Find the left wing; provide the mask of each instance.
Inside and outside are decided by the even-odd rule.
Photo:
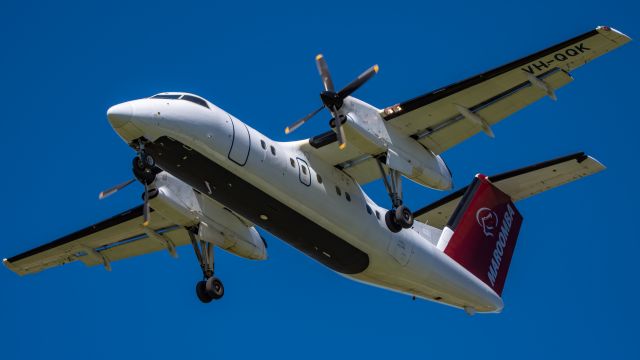
[[[111,262],[164,249],[175,255],[175,247],[191,243],[187,231],[183,228],[162,217],[158,212],[154,212],[151,224],[147,227],[143,227],[143,207],[139,206],[51,242],[3,260],[5,266],[20,275],[32,274],[50,268],[79,260],[88,266],[103,265],[110,271]]]
[[[630,41],[630,38],[612,28],[602,26],[593,30],[520,59],[481,74],[436,90],[408,101],[385,108],[381,113],[384,119],[405,134],[414,138],[436,154],[440,154],[482,130],[492,135],[490,127],[510,115],[545,96],[555,97],[554,90],[568,84],[572,79],[568,72]]]

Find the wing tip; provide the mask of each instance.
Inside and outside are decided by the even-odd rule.
[[[4,266],[8,269],[20,275],[21,275],[21,273],[18,268],[17,268],[6,258],[5,257],[2,261]]]
[[[616,42],[625,43],[632,40],[630,37],[618,30],[612,27],[608,26],[597,26],[595,30],[599,33]]]
[[[587,155],[585,160],[589,161],[591,163],[592,171],[593,169],[592,174],[594,174],[602,171],[606,169],[607,169],[607,167],[599,161],[591,156]]]

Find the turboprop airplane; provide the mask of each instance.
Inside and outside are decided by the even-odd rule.
[[[478,312],[499,312],[504,308],[501,296],[522,220],[514,202],[605,169],[602,164],[581,152],[494,176],[476,175],[470,185],[414,212],[403,204],[402,177],[436,190],[452,189],[452,174],[440,155],[480,131],[494,137],[492,126],[513,113],[546,96],[556,100],[555,91],[573,80],[569,72],[631,40],[627,36],[609,27],[600,27],[505,65],[404,102],[380,109],[350,96],[379,71],[375,65],[337,92],[322,54],[315,58],[324,88],[320,95],[322,106],[285,129],[288,134],[326,108],[332,116],[329,131],[308,139],[289,142],[275,142],[200,96],[181,92],[168,92],[116,105],[108,110],[107,117],[114,130],[137,153],[132,164],[134,178],[100,194],[101,199],[138,180],[144,187],[143,204],[76,232],[4,260],[7,267],[21,276],[78,260],[89,266],[102,265],[109,271],[115,261],[164,249],[176,257],[176,247],[191,244],[202,271],[202,280],[196,283],[196,294],[204,304],[223,297],[225,287],[214,272],[214,247],[218,247],[244,258],[258,260],[267,259],[267,245],[256,228],[271,233],[336,272],[357,281],[460,308],[471,314]],[[373,202],[360,186],[381,178],[389,196],[389,209]]]

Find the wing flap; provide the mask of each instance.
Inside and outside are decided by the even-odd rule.
[[[124,242],[100,250],[100,253],[111,261],[117,261],[123,259],[147,254],[158,251],[167,250],[166,246],[163,242],[147,237],[149,236],[141,235],[140,236],[129,241]],[[184,228],[177,226],[172,226],[165,229],[161,229],[157,231],[173,243],[176,247],[189,244],[190,240],[187,232]],[[100,265],[101,263],[96,264]]]
[[[468,108],[483,119],[490,125],[494,125],[510,115],[548,95],[543,90],[532,85],[523,72],[518,76],[520,83],[480,103],[469,103],[467,99],[462,98],[457,102],[449,103],[445,100],[441,101],[445,106],[441,106],[442,112],[434,113],[434,117],[446,120],[416,135],[421,143],[438,154],[443,152],[481,131],[479,127],[458,112],[454,104],[460,104]],[[562,70],[557,68],[538,77],[552,89],[559,89],[573,80],[571,76]]]
[[[512,201],[518,201],[559,186],[599,172],[605,169],[603,165],[593,158],[581,152],[497,175],[490,176],[489,180],[499,189],[511,197]],[[441,229],[446,225],[467,188],[467,186],[419,210],[414,213],[415,219]]]

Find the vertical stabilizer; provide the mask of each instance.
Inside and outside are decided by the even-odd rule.
[[[510,197],[493,185],[484,175],[478,174],[467,190],[445,227],[437,247],[492,288],[497,294],[501,295],[522,221],[522,217],[513,203]]]

